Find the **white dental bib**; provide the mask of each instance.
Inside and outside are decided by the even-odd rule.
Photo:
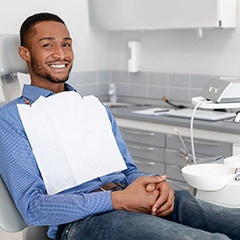
[[[112,132],[112,127],[105,108],[96,97],[92,96],[81,97],[78,93],[71,91],[59,93],[47,98],[41,96],[36,102],[31,105],[18,105],[18,110],[34,155],[46,187],[48,194],[54,194],[101,176],[126,169],[126,165],[117,146],[116,141]]]

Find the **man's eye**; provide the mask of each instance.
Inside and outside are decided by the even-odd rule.
[[[65,43],[64,42],[63,47],[71,47],[71,44],[69,43]]]
[[[44,47],[51,47],[52,45],[48,43],[47,43],[42,46]]]

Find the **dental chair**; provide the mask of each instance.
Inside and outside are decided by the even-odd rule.
[[[25,63],[18,54],[19,39],[19,35],[0,35],[0,105],[3,105],[8,102],[21,95],[21,86],[18,78],[17,73],[28,73],[27,67]],[[24,221],[17,209],[8,190],[4,182],[0,175],[0,226],[4,231],[11,232],[18,232],[23,230],[22,240],[50,240],[47,236],[47,227],[29,227]]]

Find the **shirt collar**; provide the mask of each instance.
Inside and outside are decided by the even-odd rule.
[[[49,90],[35,86],[31,85],[26,85],[26,83],[23,87],[23,89],[22,94],[23,98],[27,99],[32,103],[36,101],[40,96],[47,97],[54,95],[55,93]],[[77,91],[70,85],[65,83],[65,87],[66,91]]]

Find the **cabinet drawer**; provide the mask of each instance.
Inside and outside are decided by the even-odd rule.
[[[171,149],[165,149],[165,162],[166,164],[182,166],[182,167],[186,165],[188,163],[186,158],[182,153],[177,150]],[[197,164],[199,160],[204,160],[204,162],[210,162],[212,158],[212,161],[214,157],[213,156],[209,156],[197,153],[196,156],[196,158]],[[201,163],[203,163],[202,161]]]
[[[166,164],[182,166],[182,167],[186,165],[185,162],[185,158],[181,153],[176,150],[170,149],[165,149],[165,162]]]
[[[202,139],[194,139],[194,143],[195,151],[196,153],[203,154],[209,156],[216,156],[220,155],[224,157],[227,157],[232,155],[232,145],[233,144],[219,141],[213,141]],[[178,149],[183,148],[182,144],[177,135],[171,135],[167,134],[166,139],[166,148],[174,149]],[[190,153],[191,151],[191,142],[190,138],[183,137],[185,143],[189,151]]]
[[[128,147],[129,151],[133,158],[143,158],[160,162],[164,162],[164,150],[165,149],[154,146],[139,144],[138,144],[134,142],[126,142],[126,143]]]
[[[160,162],[154,161],[150,161],[146,159],[138,158],[134,158],[134,161],[135,163],[138,167],[141,172],[152,174],[157,174],[161,175],[165,174],[165,164]]]
[[[167,178],[173,179],[181,181],[185,182],[183,181],[185,181],[182,175],[181,169],[183,168],[181,166],[173,165],[166,164],[166,172]]]
[[[165,135],[164,133],[160,133],[148,131],[138,130],[126,128],[120,128],[120,131],[124,140],[127,141],[134,142],[151,145],[161,147],[165,147]]]

